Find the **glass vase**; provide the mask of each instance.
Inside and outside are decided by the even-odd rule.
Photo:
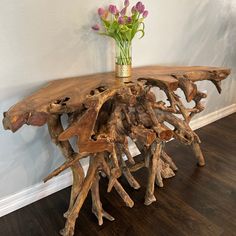
[[[116,42],[116,76],[122,78],[126,77],[130,77],[131,75],[132,57],[132,47],[131,42],[127,41],[118,41],[120,42]]]

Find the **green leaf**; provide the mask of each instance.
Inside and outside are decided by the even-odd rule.
[[[119,25],[117,21],[113,21],[110,25],[110,26],[108,30],[109,33],[114,33],[118,30],[119,26]]]
[[[106,29],[110,27],[110,22],[104,19],[101,19],[104,25],[104,26]]]
[[[139,22],[138,21],[134,23],[132,29],[131,34],[131,38],[132,40],[137,32],[139,26]]]
[[[129,29],[126,25],[120,25],[120,31],[123,33],[127,32]]]
[[[130,28],[126,33],[126,37],[128,41],[131,41],[132,39],[132,30]]]
[[[145,25],[143,21],[139,23],[141,24],[139,25],[142,25],[142,30],[145,30]]]
[[[145,34],[143,29],[139,29],[139,31],[138,29],[136,33],[141,32],[141,37],[140,35],[139,39],[143,38]]]

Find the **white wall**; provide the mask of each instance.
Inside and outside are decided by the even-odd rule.
[[[98,36],[90,30],[90,26],[96,22],[95,12],[98,6],[109,4],[112,1],[104,0],[100,1],[88,0],[84,3],[80,0],[20,0],[0,0],[0,111],[2,120],[2,113],[12,105],[50,80],[54,79],[103,71],[113,70],[113,44],[110,39]],[[149,0],[145,2],[150,14],[146,21],[146,36],[141,40],[136,39],[133,44],[133,56],[134,66],[154,64],[202,65],[226,66],[233,69],[232,76],[223,82],[223,92],[221,96],[217,94],[216,89],[208,82],[203,82],[199,88],[208,90],[208,97],[207,108],[202,115],[212,112],[236,102],[235,86],[236,56],[236,0]],[[1,125],[0,130],[0,198],[13,194],[38,183],[53,169],[63,161],[61,154],[50,142],[46,127],[24,127],[14,134],[9,131],[4,131]]]

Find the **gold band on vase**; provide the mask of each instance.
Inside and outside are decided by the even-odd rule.
[[[122,65],[116,64],[116,76],[122,78],[126,77],[130,77],[131,75],[131,65]]]

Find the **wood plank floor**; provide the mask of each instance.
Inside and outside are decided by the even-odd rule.
[[[197,131],[202,141],[202,149],[206,159],[207,165],[203,168],[197,167],[193,154],[189,147],[181,145],[174,141],[168,143],[166,147],[167,153],[173,157],[179,169],[175,177],[164,181],[164,188],[156,188],[157,202],[148,207],[143,205],[145,190],[143,186],[140,190],[132,190],[125,181],[121,179],[123,185],[135,202],[135,206],[131,209],[127,208],[119,197],[116,192],[106,193],[105,189],[107,184],[106,180],[102,181],[101,193],[104,209],[117,219],[113,222],[109,222],[105,220],[103,226],[98,226],[95,216],[91,212],[91,197],[87,199],[77,220],[75,236],[83,235],[120,236],[124,235],[133,236],[150,236],[154,235],[159,236],[176,236],[180,235],[201,236],[236,235],[236,113],[202,128]],[[1,218],[0,219],[0,236],[54,236],[59,235],[59,230],[64,227],[65,219],[61,216],[66,210],[68,205],[70,189],[68,188]],[[144,187],[146,182],[147,171],[144,169],[134,175]]]

